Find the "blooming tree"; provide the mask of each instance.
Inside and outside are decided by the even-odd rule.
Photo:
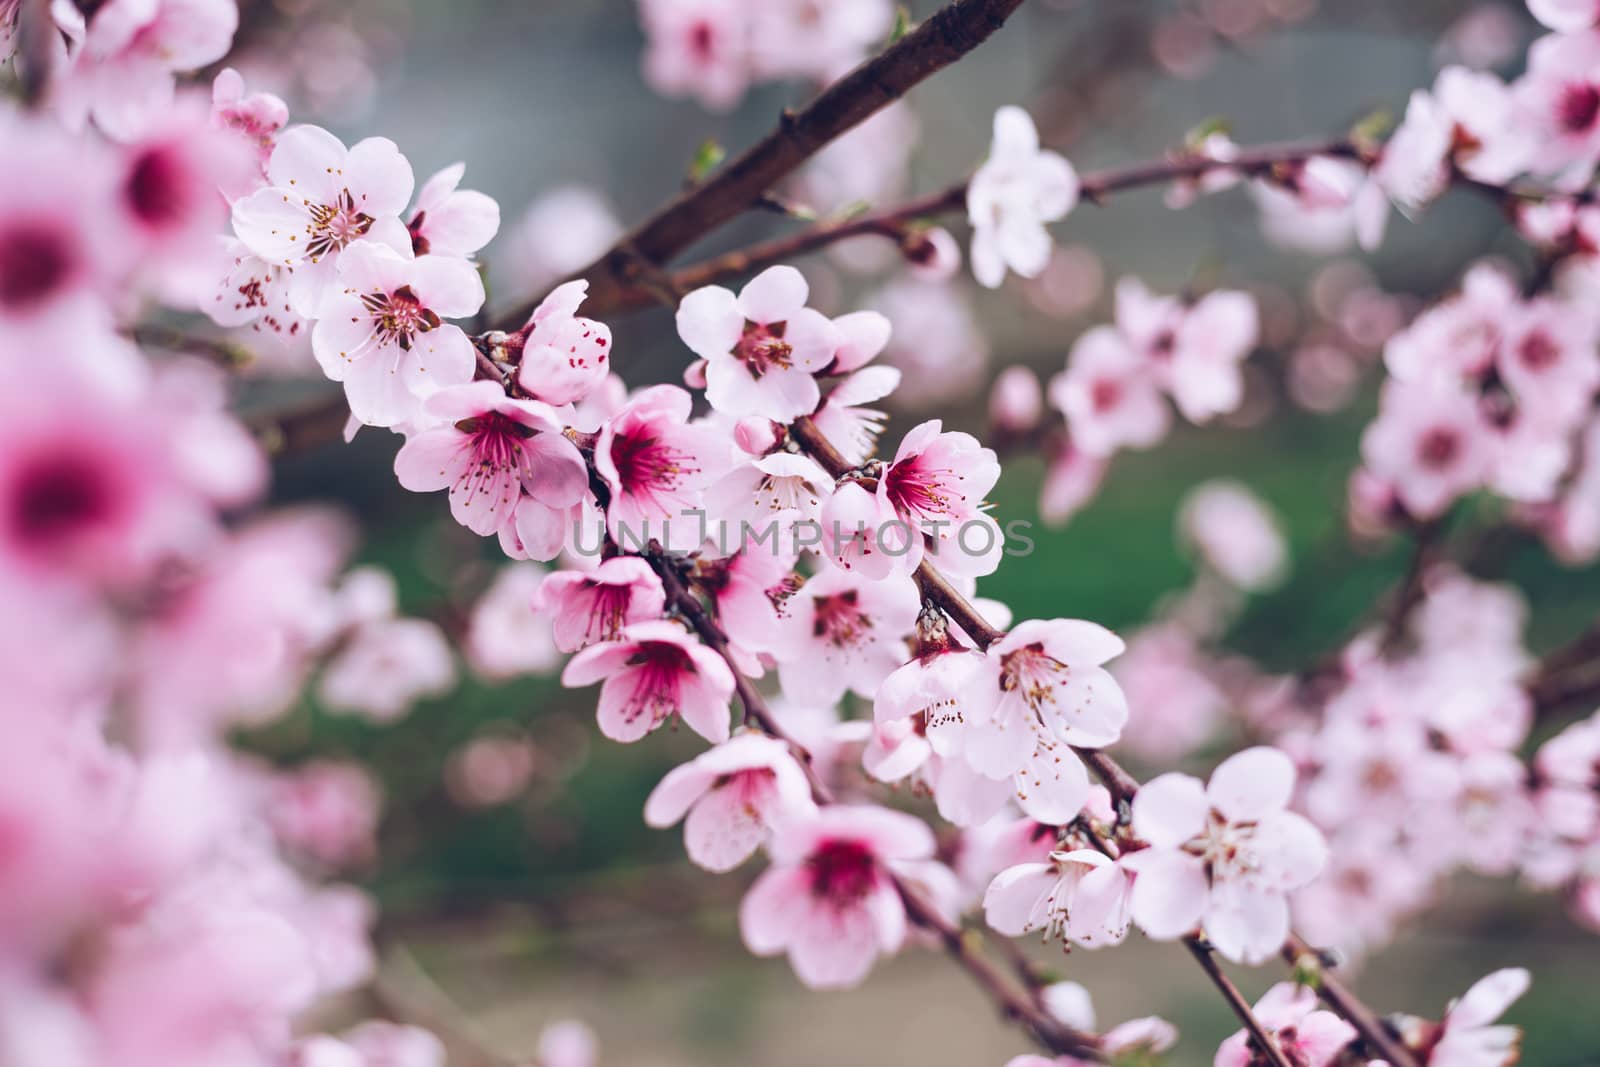
[[[1354,996],[1341,972],[1419,914],[1461,867],[1561,892],[1576,923],[1600,930],[1600,718],[1562,717],[1600,695],[1596,631],[1539,660],[1525,646],[1526,603],[1449,558],[1448,526],[1471,498],[1572,565],[1600,556],[1600,207],[1600,15],[1593,3],[1529,2],[1547,27],[1514,81],[1452,65],[1412,96],[1395,131],[1251,148],[1206,129],[1159,162],[1080,173],[1016,105],[997,107],[990,150],[968,178],[921,198],[817,216],[783,199],[802,162],[810,195],[857,181],[894,194],[906,161],[849,135],[890,100],[983,44],[1022,0],[955,0],[915,27],[875,2],[643,0],[646,78],[663,92],[730,107],[753,81],[800,79],[826,88],[735,161],[698,168],[688,189],[615,243],[604,224],[590,263],[493,321],[477,256],[499,229],[500,209],[452,166],[417,186],[402,147],[378,137],[346,145],[231,69],[192,79],[229,54],[240,15],[232,0],[121,0],[91,5],[0,2],[19,98],[0,110],[0,488],[0,650],[8,691],[0,727],[0,1047],[8,1064],[437,1065],[443,1046],[421,1028],[373,1020],[334,1036],[304,1032],[312,1005],[372,977],[371,902],[333,879],[371,861],[381,791],[348,762],[271,767],[236,744],[237,731],[279,718],[308,687],[328,710],[389,723],[455,684],[454,635],[481,676],[551,673],[595,694],[598,733],[631,744],[681,722],[707,746],[650,793],[643,819],[682,831],[692,863],[720,875],[764,857],[737,913],[744,943],[817,988],[856,988],[884,955],[938,948],[1040,1046],[1012,1067],[1160,1055],[1178,1035],[1155,1017],[1097,1033],[1086,990],[1050,979],[1010,940],[1031,934],[1096,951],[1140,933],[1192,958],[1243,1027],[1216,1051],[1217,1064],[1491,1067],[1515,1061],[1518,1031],[1495,1020],[1530,984],[1519,967],[1485,976],[1435,1018],[1381,1015]],[[1414,561],[1378,617],[1326,661],[1284,675],[1223,655],[1219,637],[1249,596],[1283,579],[1288,555],[1272,512],[1237,483],[1199,486],[1181,512],[1181,541],[1198,561],[1194,585],[1126,639],[1083,618],[1014,619],[977,584],[1032,544],[990,505],[1005,453],[1041,451],[1049,464],[1041,510],[1062,519],[1091,502],[1117,454],[1240,412],[1269,316],[1246,289],[1160,294],[1133,276],[1116,282],[1113,319],[1078,335],[1049,386],[1013,367],[996,384],[991,442],[926,418],[880,451],[885,401],[943,341],[975,328],[953,288],[962,250],[941,219],[967,220],[972,274],[984,287],[1048,284],[1076,206],[1153,184],[1183,208],[1245,183],[1269,234],[1303,247],[1381,241],[1391,208],[1417,220],[1452,187],[1494,199],[1539,257],[1530,279],[1486,261],[1414,315],[1371,293],[1347,315],[1380,364],[1377,412],[1348,454],[1352,536],[1410,538]],[[228,404],[227,355],[260,346],[338,383],[330,424],[402,435],[393,476],[510,558],[458,636],[431,618],[401,616],[393,577],[347,564],[352,532],[332,513],[263,511],[268,456]],[[795,261],[857,238],[888,248],[904,297],[834,315]],[[673,310],[682,381],[628,387],[607,320],[657,301]],[[502,738],[461,753],[451,788],[484,805],[513,792],[530,756]],[[674,268],[689,245],[758,203],[806,221],[765,242]],[[1174,769],[1141,784],[1107,750],[1173,762],[1216,742],[1235,748],[1202,779]],[[545,1065],[591,1063],[593,1035],[570,1023],[546,1032]],[[1327,400],[1329,361],[1308,344],[1289,366],[1290,388]],[[1289,973],[1252,1007],[1222,962]],[[919,304],[953,317],[895,361],[895,338],[924,328]],[[286,449],[308,430],[305,412],[269,425]],[[809,732],[797,707],[836,718]]]

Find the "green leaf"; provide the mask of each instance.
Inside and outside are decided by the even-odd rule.
[[[702,181],[726,159],[726,150],[714,139],[709,138],[699,146],[692,160],[689,171],[690,182],[697,183]]]

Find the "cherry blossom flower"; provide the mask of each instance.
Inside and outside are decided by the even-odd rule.
[[[980,693],[963,701],[962,716],[928,720],[929,739],[936,748],[958,754],[982,777],[1011,782],[1021,810],[1037,820],[1058,824],[1071,820],[1082,807],[1090,792],[1087,772],[1070,745],[1095,747],[1115,742],[1128,715],[1122,692],[1101,665],[1122,651],[1122,641],[1104,628],[1080,620],[1025,620],[987,650]]]
[[[1528,11],[1545,26],[1559,33],[1576,33],[1600,23],[1600,7],[1592,0],[1528,0]]]
[[[678,625],[665,621],[646,621],[625,626],[618,639],[589,646],[574,656],[562,673],[562,684],[576,688],[604,680],[599,699],[598,720],[602,734],[618,742],[636,742],[674,715],[714,745],[728,740],[730,704],[735,682],[728,666],[718,654],[702,645]]]
[[[984,575],[997,568],[1005,541],[997,523],[986,513],[984,499],[998,481],[1000,468],[994,452],[968,434],[943,431],[941,420],[929,420],[910,430],[880,477],[876,495],[917,533],[905,563],[913,568],[922,557],[920,537],[927,537],[927,552],[941,569],[961,575]]]
[[[336,269],[346,249],[361,241],[377,241],[401,253],[411,248],[411,235],[399,217],[412,193],[414,181],[411,167],[391,140],[371,137],[347,149],[337,138],[315,126],[296,126],[281,133],[268,164],[268,185],[233,204],[234,232],[254,253],[268,262],[293,269],[290,293],[295,310],[307,316],[323,316],[320,304],[325,294],[336,291]]]
[[[564,522],[566,509],[579,501],[588,486],[588,469],[549,408],[537,402],[511,398],[494,382],[470,382],[437,392],[427,402],[425,414],[433,425],[411,434],[395,459],[396,476],[404,487],[420,493],[448,489],[452,516],[479,535],[495,534],[518,516],[516,506],[524,493],[558,515],[557,524]]]
[[[355,866],[370,861],[376,852],[375,834],[382,797],[379,785],[363,767],[353,763],[318,760],[276,777],[271,784],[270,817],[275,835],[297,852],[329,867]]]
[[[665,596],[660,580],[646,562],[640,559],[620,556],[602,562],[591,571],[558,570],[545,578],[537,594],[536,609],[552,615],[555,646],[565,652],[575,652],[591,644],[617,640],[625,627],[633,623],[653,620],[661,617]]]
[[[1253,1013],[1262,1026],[1271,1033],[1279,1049],[1290,1062],[1308,1067],[1327,1067],[1357,1036],[1357,1029],[1333,1012],[1319,1009],[1316,992],[1311,988],[1284,982],[1275,985],[1255,1003]],[[1224,1041],[1217,1051],[1213,1067],[1249,1067],[1258,1062],[1259,1055],[1248,1032],[1241,1029]]]
[[[360,627],[325,670],[318,687],[319,698],[331,710],[357,714],[377,722],[392,722],[404,716],[417,701],[447,694],[455,685],[456,671],[449,643],[437,625],[424,619],[383,619]]]
[[[582,1022],[574,1020],[562,1020],[547,1024],[540,1032],[537,1049],[537,1062],[540,1067],[596,1067],[599,1061],[598,1041],[591,1029]]]
[[[502,567],[489,587],[472,608],[463,650],[470,665],[479,677],[495,680],[553,672],[560,660],[553,636],[554,619],[534,611],[546,573],[538,564],[523,562]]]
[[[218,325],[226,327],[250,327],[251,331],[284,346],[310,339],[310,320],[295,311],[290,296],[291,269],[273,264],[251,252],[244,243],[234,238],[224,238],[219,247],[221,263],[208,299],[201,297],[200,308]]]
[[[113,159],[95,145],[69,137],[40,120],[28,121],[0,112],[0,153],[9,161],[0,171],[0,340],[21,342],[31,333],[42,338],[63,327],[83,328],[108,317],[101,300],[126,266],[127,252],[100,236],[116,227]]]
[[[1579,176],[1593,167],[1600,156],[1600,78],[1595,74],[1600,42],[1593,33],[1548,36],[1535,42],[1529,49],[1527,71],[1513,87],[1523,120],[1538,146],[1528,166],[1536,172],[1567,177]]]
[[[993,384],[989,400],[989,413],[991,421],[1000,431],[1023,435],[1038,425],[1044,411],[1044,392],[1038,377],[1029,367],[1011,366],[1002,371]]]
[[[1132,898],[1132,918],[1153,938],[1170,940],[1199,928],[1225,957],[1252,964],[1265,960],[1280,947],[1290,932],[1287,893],[1312,881],[1327,862],[1327,847],[1321,835],[1309,821],[1285,809],[1296,777],[1293,764],[1282,752],[1259,746],[1233,755],[1214,771],[1208,786],[1185,774],[1167,773],[1145,783],[1133,801],[1134,832],[1153,846],[1124,859],[1137,871]]]
[[[587,294],[588,282],[577,280],[558,286],[537,307],[524,328],[527,332],[518,367],[518,383],[529,395],[554,405],[579,402],[606,380],[610,370],[611,332],[607,325],[575,314]]]
[[[998,932],[1011,938],[1042,930],[1046,937],[1060,938],[1090,949],[1121,943],[1129,929],[1132,872],[1096,849],[1081,849],[1052,853],[1048,862],[1016,865],[997,876],[986,891],[983,903],[987,923]]]
[[[1066,417],[1073,444],[1080,453],[1105,457],[1122,447],[1147,448],[1162,440],[1170,425],[1170,416],[1147,363],[1139,357],[1113,327],[1103,326],[1086,331],[1074,344],[1065,371],[1051,379],[1048,394],[1052,405]]]
[[[1169,391],[1182,414],[1198,424],[1236,409],[1242,400],[1243,383],[1240,365],[1256,345],[1260,319],[1253,299],[1245,292],[1216,290],[1186,306],[1174,298],[1154,295],[1136,278],[1124,278],[1116,288],[1116,324],[1133,348],[1149,362],[1158,381]]]
[[[774,864],[755,881],[740,907],[740,928],[747,947],[757,955],[773,955],[786,951],[799,979],[811,988],[847,988],[861,983],[878,955],[896,953],[906,937],[906,914],[891,873],[895,864],[931,858],[935,842],[926,825],[911,816],[875,807],[832,806],[780,826],[769,847]]]
[[[483,304],[484,292],[478,273],[464,260],[425,255],[411,260],[378,244],[359,243],[340,256],[340,289],[326,298],[312,333],[312,349],[329,378],[344,383],[352,413],[365,424],[392,427],[418,418],[423,402],[438,390],[471,382],[477,361],[472,343],[460,327],[443,320],[470,316]]]
[[[711,285],[691,292],[678,304],[677,332],[691,350],[706,361],[706,396],[717,411],[733,415],[761,415],[783,423],[815,411],[821,395],[813,374],[830,364],[842,338],[831,321],[806,305],[808,286],[800,272],[789,266],[773,266],[762,272],[735,296],[730,290]]]
[[[822,503],[833,491],[833,480],[813,459],[781,450],[736,466],[706,492],[706,506],[724,532],[716,536],[718,547],[730,552],[745,548],[758,552],[773,552],[771,545],[792,546],[797,539],[795,528],[798,524],[814,525],[821,515]]]
[[[753,67],[765,78],[805,77],[818,82],[830,82],[858,63],[889,34],[895,15],[889,0],[778,0],[751,9],[751,34]]]
[[[751,77],[747,23],[749,16],[736,0],[640,0],[640,14],[648,45],[642,63],[645,78],[656,91],[672,96],[694,95],[707,108],[720,111],[731,109],[743,95]]]
[[[469,258],[489,243],[499,229],[500,216],[498,203],[483,193],[458,188],[466,170],[464,163],[455,163],[434,174],[419,190],[407,224],[413,252],[419,256],[431,254],[464,259]]]
[[[962,287],[950,282],[931,282],[903,276],[888,283],[870,299],[870,305],[894,323],[893,333],[884,349],[882,361],[902,372],[895,390],[895,405],[902,410],[926,410],[967,396],[981,385],[991,356],[989,339],[979,325]],[[839,442],[832,432],[829,439]]]
[[[844,570],[828,569],[808,579],[789,600],[780,646],[774,650],[784,691],[791,699],[819,705],[834,704],[848,689],[870,699],[879,684],[905,660],[903,638],[912,632],[921,601],[910,578],[894,576],[874,581]]]
[[[1519,401],[1537,411],[1541,422],[1569,428],[1583,419],[1600,384],[1600,323],[1587,309],[1567,301],[1546,297],[1526,302],[1511,316],[1497,354],[1496,368]]]
[[[760,734],[742,733],[669,772],[646,799],[644,819],[652,827],[663,828],[685,819],[685,847],[692,861],[707,870],[722,873],[741,865],[783,821],[815,812],[806,778],[784,743]]]
[[[901,380],[901,372],[895,368],[883,366],[870,366],[848,375],[834,387],[811,420],[850,463],[862,464],[870,457],[887,418],[886,413],[879,409],[865,406],[881,400],[893,392]]]
[[[595,467],[611,493],[606,516],[611,536],[621,545],[642,545],[655,537],[671,550],[690,550],[698,546],[703,526],[697,519],[706,489],[727,469],[731,450],[718,433],[689,423],[692,401],[687,391],[664,384],[641,390],[602,426],[595,449]]]
[[[227,206],[217,189],[237,186],[252,165],[243,147],[212,127],[206,114],[197,107],[174,109],[124,146],[118,192],[121,230],[139,260],[141,273],[152,280],[162,298],[183,306],[193,306],[210,281],[207,270],[218,231],[227,215]]]
[[[994,119],[994,134],[989,157],[973,176],[968,186],[967,203],[969,218],[974,230],[971,253],[974,276],[987,288],[998,288],[1008,268],[1025,277],[1035,277],[1045,269],[1053,246],[1045,224],[1063,219],[1077,203],[1080,182],[1071,164],[1057,153],[1040,149],[1037,131],[1030,116],[1017,106],[999,108]]]
[[[277,134],[288,122],[289,112],[286,103],[277,95],[265,91],[246,94],[243,76],[230,66],[219,72],[212,83],[211,120],[214,126],[231,131],[243,140],[254,152],[257,162],[254,175],[235,188],[226,190],[233,199],[251,192],[266,179],[268,163],[277,141]]]
[[[1433,1039],[1427,1062],[1434,1067],[1496,1067],[1517,1061],[1521,1034],[1518,1027],[1494,1023],[1529,987],[1531,980],[1527,970],[1520,968],[1506,968],[1489,974],[1477,982],[1449,1006]]]
[[[58,90],[64,110],[72,119],[90,115],[107,135],[123,141],[139,135],[150,122],[157,119],[174,99],[174,74],[198,70],[224,57],[230,46],[239,21],[237,4],[229,0],[112,0],[91,10],[76,61]]]
[[[1379,416],[1362,435],[1361,450],[1368,469],[1393,487],[1403,505],[1415,518],[1428,519],[1440,515],[1457,497],[1482,485],[1491,457],[1489,442],[1479,415],[1476,399],[1459,391],[1410,385],[1391,379],[1382,391]]]
[[[1183,538],[1217,574],[1237,588],[1250,592],[1266,590],[1281,580],[1287,561],[1287,549],[1276,518],[1263,502],[1240,483],[1219,480],[1205,483],[1190,491],[1180,506],[1179,529]]]

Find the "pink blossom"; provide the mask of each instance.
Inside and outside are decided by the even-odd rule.
[[[347,149],[338,139],[316,126],[296,126],[282,133],[268,163],[268,185],[233,204],[234,232],[254,253],[269,263],[294,269],[290,298],[298,313],[320,317],[323,295],[335,291],[336,269],[346,249],[361,241],[377,241],[399,252],[411,249],[411,237],[400,217],[413,190],[414,178],[409,164],[390,140],[371,137]],[[476,303],[463,315],[477,310]],[[479,283],[478,303],[483,302]]]
[[[1155,623],[1136,632],[1128,640],[1127,649],[1110,669],[1136,714],[1130,716],[1119,741],[1128,751],[1153,761],[1170,761],[1188,755],[1212,738],[1224,722],[1230,706],[1226,695],[1206,670],[1208,665],[1191,635],[1174,623]]]
[[[342,1039],[361,1056],[362,1067],[446,1067],[446,1050],[443,1043],[432,1033],[420,1027],[381,1020],[372,1020],[358,1025],[343,1034]]]
[[[620,556],[602,562],[591,571],[558,570],[545,578],[537,594],[535,609],[552,617],[555,646],[565,652],[575,652],[591,644],[617,640],[624,628],[633,623],[653,620],[661,617],[665,596],[660,580],[643,559]]]
[[[215,130],[197,103],[194,107],[175,108],[123,148],[117,200],[123,237],[138,258],[141,271],[163,299],[181,306],[195,306],[210,282],[208,270],[216,237],[227,216],[227,206],[218,189],[236,186],[251,165],[245,149],[224,133]]]
[[[1537,173],[1576,176],[1592,169],[1600,155],[1600,75],[1596,75],[1596,62],[1600,55],[1600,37],[1589,32],[1569,35],[1550,35],[1535,42],[1529,50],[1527,71],[1513,87],[1523,120],[1535,140],[1536,150],[1528,164]]]
[[[1042,930],[1047,938],[1060,938],[1090,949],[1121,943],[1129,929],[1132,872],[1095,849],[1082,849],[1053,853],[1047,863],[1023,864],[1006,870],[995,878],[984,895],[985,919],[999,933],[1013,938]]]
[[[838,77],[858,63],[889,34],[895,14],[888,0],[776,0],[750,9],[754,68],[765,78],[803,77],[823,84]]]
[[[1002,371],[993,384],[989,399],[989,414],[991,423],[1002,432],[1024,435],[1038,425],[1044,411],[1044,394],[1037,375],[1028,367],[1012,366]]]
[[[111,137],[125,141],[138,135],[173,102],[175,73],[198,70],[222,58],[227,52],[238,24],[238,8],[232,0],[111,0],[91,11],[82,44],[59,90],[63,107],[70,117],[91,115],[97,125]]]
[[[741,733],[670,772],[650,794],[643,809],[646,823],[661,829],[685,819],[685,845],[690,859],[712,872],[726,872],[742,864],[785,820],[810,814],[815,811],[806,777],[784,743],[757,733]]]
[[[967,197],[968,217],[974,229],[971,254],[974,277],[987,288],[998,288],[1008,268],[1025,277],[1039,276],[1049,261],[1052,243],[1044,224],[1064,218],[1078,202],[1079,179],[1071,164],[1057,153],[1040,149],[1037,130],[1028,114],[1018,107],[999,108],[994,117],[994,133],[989,156],[969,181]]]
[[[1148,362],[1158,382],[1170,392],[1180,411],[1192,422],[1200,423],[1236,409],[1242,400],[1243,382],[1240,365],[1256,345],[1260,323],[1254,300],[1245,292],[1216,290],[1186,306],[1174,298],[1155,296],[1135,277],[1119,281],[1116,292],[1117,327],[1132,346]]]
[[[1188,775],[1169,773],[1146,782],[1134,799],[1134,831],[1153,847],[1127,857],[1137,872],[1132,899],[1132,917],[1151,937],[1170,940],[1199,928],[1225,957],[1254,965],[1276,952],[1290,932],[1287,893],[1312,881],[1327,862],[1327,848],[1319,831],[1303,817],[1285,810],[1296,778],[1293,764],[1282,752],[1260,746],[1233,755],[1215,770],[1207,787]]]
[[[1279,1049],[1290,1062],[1307,1067],[1327,1067],[1357,1036],[1356,1028],[1332,1012],[1318,1009],[1317,993],[1311,988],[1285,982],[1274,985],[1254,1006],[1255,1017],[1272,1035]],[[1217,1051],[1213,1067],[1249,1067],[1258,1062],[1258,1054],[1247,1031],[1241,1029],[1224,1041]]]
[[[1521,1030],[1513,1025],[1494,1023],[1529,987],[1531,980],[1528,970],[1520,968],[1506,968],[1491,973],[1475,983],[1447,1009],[1427,1061],[1430,1067],[1503,1067],[1516,1062],[1519,1056]]]
[[[1101,325],[1080,336],[1073,346],[1065,371],[1052,379],[1049,386],[1050,403],[1065,415],[1074,448],[1082,454],[1099,457],[1108,456],[1122,447],[1149,448],[1167,434],[1171,418],[1149,367],[1114,328]]]
[[[598,1041],[593,1032],[585,1023],[575,1020],[560,1020],[546,1025],[540,1032],[538,1041],[537,1058],[538,1067],[596,1067],[599,1061]]]
[[[1082,807],[1090,792],[1086,769],[1069,745],[1097,747],[1115,742],[1128,715],[1122,692],[1101,665],[1122,651],[1122,641],[1104,628],[1080,620],[1023,621],[986,651],[980,693],[963,701],[962,715],[929,722],[930,739],[935,747],[962,757],[971,770],[988,779],[1010,782],[1023,812],[1040,821],[1058,824],[1069,821]]]
[[[219,245],[219,264],[208,299],[202,295],[199,307],[219,325],[226,327],[249,326],[254,334],[267,337],[284,346],[310,340],[310,320],[294,310],[290,294],[291,269],[271,263],[252,253],[244,243],[234,238],[224,238]]]
[[[749,66],[748,15],[736,0],[640,0],[640,16],[649,43],[642,62],[645,78],[655,90],[669,96],[694,95],[709,109],[728,111],[743,95],[751,76]]]
[[[554,619],[534,610],[546,573],[543,568],[534,563],[516,563],[501,567],[494,580],[472,608],[463,651],[477,676],[494,680],[551,673],[560,661],[552,630]]]
[[[606,510],[610,535],[622,545],[642,545],[656,537],[667,549],[687,551],[697,547],[702,531],[694,513],[701,505],[705,491],[726,469],[732,452],[719,433],[688,423],[693,400],[684,390],[666,384],[641,390],[602,426],[595,449],[595,468],[610,490],[611,498]]]
[[[233,199],[251,192],[266,179],[268,163],[277,140],[277,134],[288,122],[289,113],[287,105],[279,96],[267,92],[245,93],[244,80],[237,70],[230,67],[219,72],[212,83],[211,120],[214,126],[234,132],[255,154],[257,166],[253,175],[233,189],[226,190]]]
[[[877,496],[910,526],[914,536],[906,565],[913,568],[922,556],[922,538],[927,538],[927,553],[942,570],[964,575],[985,575],[997,568],[1005,541],[998,524],[988,514],[984,498],[999,480],[1000,468],[995,453],[969,434],[943,431],[941,420],[929,420],[909,430],[879,479]]]
[[[357,714],[376,722],[391,722],[403,717],[417,701],[447,694],[456,683],[456,672],[448,641],[437,625],[422,619],[391,619],[360,626],[325,671],[317,689],[320,700],[332,710]]]
[[[607,325],[575,314],[587,293],[588,283],[579,279],[557,287],[536,308],[525,327],[526,335],[517,375],[519,385],[531,396],[554,405],[580,402],[606,380],[610,371],[611,331]]]
[[[356,866],[370,861],[376,853],[375,833],[382,800],[379,786],[365,769],[356,764],[323,760],[312,762],[274,778],[268,810],[275,834],[289,847],[323,865],[333,867]]]
[[[819,705],[833,704],[849,689],[864,697],[871,697],[879,684],[905,660],[904,638],[911,633],[921,600],[910,578],[896,576],[874,581],[844,570],[828,569],[807,580],[789,600],[779,645],[774,652],[785,694],[794,699]]]
[[[1596,25],[1600,20],[1600,6],[1593,0],[1528,0],[1528,8],[1531,14],[1548,28],[1559,33],[1576,33]]]
[[[814,526],[822,513],[822,503],[833,491],[834,480],[812,459],[782,450],[736,466],[707,491],[705,504],[722,532],[715,535],[719,549],[733,552],[745,547],[755,552],[774,552],[774,545],[788,548],[796,542],[795,527],[802,524]]]
[[[1237,588],[1252,592],[1265,590],[1281,580],[1287,561],[1287,549],[1276,518],[1262,501],[1239,483],[1218,480],[1205,483],[1190,492],[1180,506],[1179,529],[1183,538],[1217,574]]]
[[[413,432],[395,459],[395,474],[403,486],[418,493],[448,488],[451,512],[458,522],[482,536],[496,533],[519,517],[516,506],[524,494],[558,515],[554,522],[564,524],[565,510],[578,502],[588,486],[588,471],[575,445],[564,434],[552,411],[542,403],[509,398],[495,382],[473,382],[444,389],[427,400],[425,415],[430,427]]]
[[[1513,281],[1505,271],[1488,262],[1476,264],[1464,277],[1460,294],[1428,308],[1405,330],[1392,336],[1384,350],[1385,363],[1392,376],[1403,381],[1455,386],[1486,373],[1494,365],[1506,329],[1514,316],[1518,298]]]
[[[1108,462],[1105,457],[1079,449],[1068,443],[1057,448],[1051,456],[1040,493],[1039,508],[1041,517],[1047,524],[1062,525],[1090,502],[1100,489],[1108,469]]]
[[[706,397],[719,412],[735,415],[762,415],[782,423],[814,412],[821,395],[813,375],[830,364],[842,338],[828,318],[805,306],[809,289],[803,276],[791,266],[771,266],[744,287],[737,297],[729,290],[711,285],[685,295],[677,310],[677,329],[687,346],[706,361]]]
[[[895,325],[884,351],[882,361],[902,373],[896,380],[895,403],[900,409],[920,411],[968,396],[982,384],[991,355],[989,340],[977,321],[964,289],[950,282],[941,283],[900,276],[886,285],[871,299],[871,305]]]
[[[456,163],[434,174],[419,190],[407,224],[413,252],[419,256],[432,254],[455,258],[469,258],[481,249],[493,238],[499,227],[500,216],[498,203],[481,192],[460,189],[459,184],[465,173],[465,163]]]
[[[901,380],[901,371],[885,366],[870,366],[848,375],[833,388],[813,418],[815,425],[835,446],[849,463],[863,464],[872,454],[887,417],[884,411],[867,405],[880,401],[894,391]]]
[[[1433,388],[1389,380],[1382,391],[1379,416],[1362,435],[1361,450],[1367,469],[1393,486],[1405,508],[1417,519],[1437,517],[1458,497],[1483,485],[1491,457],[1491,445],[1473,397],[1449,388]]]
[[[340,289],[326,296],[312,334],[313,350],[326,375],[344,384],[353,415],[368,425],[393,426],[416,419],[426,398],[441,389],[471,382],[477,362],[472,343],[459,326],[442,320],[470,316],[483,304],[484,292],[478,273],[464,260],[430,256],[409,259],[380,245],[361,241],[339,256]]]
[[[832,321],[838,342],[829,371],[834,374],[843,374],[860,369],[880,355],[891,341],[893,329],[889,318],[877,311],[861,310],[836,317]]]
[[[600,732],[619,742],[636,742],[675,715],[712,744],[720,744],[729,737],[729,706],[735,683],[731,670],[719,655],[699,643],[681,627],[665,620],[633,623],[623,629],[617,640],[589,646],[574,656],[562,673],[562,683],[569,687],[586,686],[603,679],[598,708]]]
[[[845,988],[861,983],[878,955],[897,952],[906,937],[906,912],[890,873],[894,864],[931,858],[935,842],[926,825],[910,816],[878,807],[833,806],[780,826],[770,845],[773,865],[757,879],[740,908],[740,928],[747,947],[759,956],[786,952],[800,980],[812,988]]]
[[[1600,326],[1592,312],[1577,304],[1545,296],[1526,302],[1510,317],[1495,365],[1521,405],[1526,405],[1540,423],[1567,429],[1584,419],[1600,382]]]

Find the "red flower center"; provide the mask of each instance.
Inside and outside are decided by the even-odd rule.
[[[1448,468],[1460,454],[1462,443],[1460,434],[1454,429],[1449,427],[1437,427],[1430,430],[1422,436],[1418,448],[1418,457],[1424,467],[1437,471]]]
[[[124,187],[124,196],[131,211],[141,222],[153,227],[169,225],[182,218],[189,206],[183,165],[164,146],[144,150],[130,167]]]
[[[1563,130],[1569,133],[1582,133],[1591,127],[1600,111],[1600,88],[1590,84],[1568,86],[1563,92],[1558,103],[1558,120]]]
[[[840,840],[822,842],[807,861],[813,895],[841,907],[855,904],[865,897],[877,884],[878,870],[873,854],[862,844],[854,841]]]
[[[1098,379],[1093,384],[1090,391],[1091,408],[1097,413],[1104,413],[1116,407],[1120,401],[1122,394],[1122,386],[1116,379]]]
[[[21,220],[0,235],[0,307],[24,310],[42,303],[70,277],[76,264],[74,250],[64,234],[37,222]]]
[[[111,521],[118,510],[117,495],[100,469],[87,456],[53,455],[45,457],[24,469],[14,485],[12,499],[8,502],[9,526],[15,540],[28,549],[47,550],[81,536],[88,530]]]
[[[859,593],[853,589],[836,595],[818,597],[815,601],[813,631],[814,637],[826,640],[837,647],[853,646],[865,641],[873,626],[872,620],[862,612],[859,606]]]
[[[740,339],[732,353],[745,364],[753,376],[758,378],[775,369],[789,369],[792,365],[792,346],[783,339],[787,326],[786,322],[759,324],[747,321]]]

